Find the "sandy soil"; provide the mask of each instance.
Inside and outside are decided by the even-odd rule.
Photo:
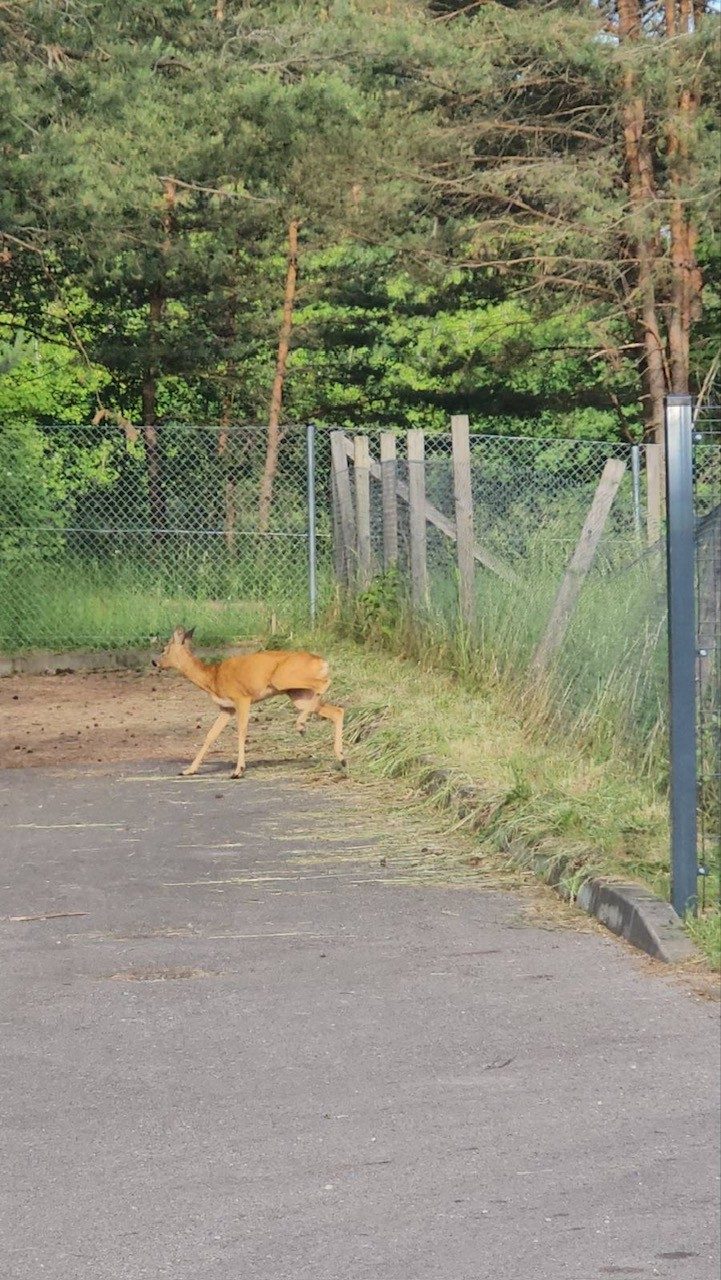
[[[169,763],[188,763],[214,719],[214,709],[206,695],[174,674],[143,674],[124,672],[57,676],[14,676],[0,680],[0,768],[88,764],[139,759],[167,759]],[[282,720],[286,745],[294,754],[300,744],[292,730],[293,716],[290,706],[280,700],[272,709],[264,706],[253,714],[249,735],[249,746],[254,738],[262,751],[262,732],[255,727],[261,722]],[[232,759],[235,745],[232,724],[221,737],[218,749],[210,754],[209,760]]]

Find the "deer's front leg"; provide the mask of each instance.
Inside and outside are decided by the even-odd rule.
[[[196,773],[205,756],[210,748],[217,739],[232,717],[232,712],[222,711],[213,724],[206,737],[204,742],[193,761],[187,768],[182,771],[183,776],[191,776]]]
[[[250,698],[239,700],[236,704],[236,710],[238,722],[238,756],[236,768],[231,775],[232,778],[239,778],[245,773],[245,747],[251,704]]]

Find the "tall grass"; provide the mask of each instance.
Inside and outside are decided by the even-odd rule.
[[[474,625],[469,628],[459,625],[455,573],[451,566],[431,576],[429,608],[421,616],[411,610],[404,581],[395,573],[380,577],[354,600],[346,600],[338,610],[337,621],[341,631],[357,639],[377,641],[394,650],[451,671],[479,692],[500,683],[509,691],[527,727],[538,734],[567,738],[601,758],[620,753],[631,767],[661,783],[665,782],[666,686],[666,648],[664,602],[659,592],[656,566],[643,561],[622,575],[601,573],[588,579],[562,647],[543,679],[532,671],[531,660],[549,615],[560,580],[545,566],[531,567],[515,585],[485,573],[478,583]]]
[[[170,632],[176,624],[196,625],[206,644],[230,643],[266,632],[272,615],[277,614],[287,628],[303,624],[308,618],[306,571],[302,558],[282,564],[265,561],[261,550],[255,557],[243,559],[224,574],[198,554],[186,560],[175,556],[170,564],[132,561],[121,555],[116,560],[79,558],[65,559],[60,567],[31,562],[0,574],[0,649],[11,653],[30,648],[105,648],[145,645]],[[322,577],[321,592],[327,592],[327,579]]]

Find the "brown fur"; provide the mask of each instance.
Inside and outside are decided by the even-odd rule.
[[[177,628],[159,658],[152,663],[159,669],[176,669],[208,694],[221,709],[194,761],[182,772],[187,776],[196,773],[207,752],[236,712],[238,719],[238,760],[232,778],[241,777],[245,770],[245,744],[251,704],[282,694],[288,696],[298,711],[295,728],[304,734],[307,721],[314,714],[334,724],[334,749],[337,759],[343,764],[343,711],[341,707],[321,701],[330,684],[328,663],[324,658],[304,651],[274,650],[230,658],[215,664],[206,664],[192,652],[188,643],[194,632]]]

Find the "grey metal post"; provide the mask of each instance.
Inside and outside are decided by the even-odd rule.
[[[693,420],[691,396],[677,394],[666,397],[665,424],[666,458],[668,623],[669,661],[670,734],[671,878],[673,906],[679,914],[695,910],[697,895],[697,779],[696,742],[696,622],[694,572]]]
[[[633,445],[631,449],[632,488],[633,500],[633,512],[634,532],[640,541],[642,524],[641,523],[641,495],[640,472],[640,450],[638,445]]]
[[[307,496],[308,536],[308,575],[309,609],[311,622],[315,623],[317,608],[317,555],[316,532],[315,449],[315,423],[308,423],[306,429]]]

